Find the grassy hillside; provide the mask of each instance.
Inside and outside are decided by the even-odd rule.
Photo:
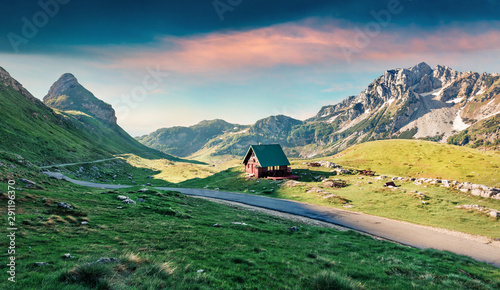
[[[0,69],[2,74],[0,81],[0,151],[6,151],[18,154],[36,164],[43,165],[71,162],[86,161],[112,157],[113,154],[132,153],[147,158],[163,158],[171,160],[180,161],[180,159],[144,146],[129,135],[115,123],[102,120],[82,112],[74,111],[60,111],[51,109],[23,89],[21,85],[11,78],[8,73]]]
[[[240,156],[244,155],[248,149],[249,145],[261,143],[278,143],[291,148],[303,143],[301,135],[296,139],[290,139],[292,130],[301,126],[303,122],[283,115],[279,115],[261,119],[251,126],[246,126],[230,124],[222,120],[203,121],[194,126],[188,127],[177,127],[160,129],[148,135],[137,138],[141,143],[164,152],[180,156],[188,156],[203,159],[209,157],[229,155]]]
[[[234,133],[246,129],[248,126],[235,125],[222,120],[212,120],[208,121],[203,121],[196,125],[189,127],[176,127],[160,129],[148,135],[135,138],[145,145],[156,149],[166,153],[173,154],[177,156],[186,157],[202,149],[209,140],[216,138],[227,133]]]
[[[79,111],[62,111],[56,110],[56,112],[72,123],[88,140],[92,140],[93,144],[113,154],[131,153],[148,158],[166,158],[164,159],[179,161],[180,159],[145,146],[133,138],[119,126],[116,124],[109,124],[95,118]]]
[[[105,191],[80,187],[40,175],[36,169],[2,155],[0,159],[3,174],[0,178],[0,210],[4,216],[7,200],[7,180],[16,181],[16,222],[18,226],[16,244],[16,284],[7,281],[6,262],[1,265],[0,289],[238,289],[242,288],[259,289],[408,289],[412,288],[433,289],[455,288],[460,289],[499,289],[500,270],[469,258],[435,250],[419,250],[376,239],[350,231],[339,231],[266,215],[236,207],[229,207],[172,192],[151,190],[139,193],[139,187],[118,191]],[[20,178],[30,179],[42,185],[42,189],[26,189]],[[125,195],[135,200],[142,198],[146,201],[135,204],[124,204],[117,199],[117,195]],[[65,202],[75,207],[71,209],[58,209],[57,202]],[[115,258],[108,263],[94,263],[102,258]],[[298,231],[287,230],[292,226],[297,226]]]
[[[360,144],[352,147],[331,158],[324,158],[341,165],[361,169],[369,169],[384,174],[406,177],[415,177],[438,178],[451,180],[464,181],[492,186],[500,187],[500,151],[484,152],[470,148],[426,141],[408,140],[385,140]]]
[[[39,164],[62,163],[62,162],[78,160],[91,160],[111,156],[111,152],[109,152],[95,144],[93,140],[87,138],[86,134],[80,130],[71,122],[62,118],[50,109],[37,100],[28,98],[17,91],[9,87],[4,85],[0,82],[0,150],[13,152],[21,155],[32,162]]]

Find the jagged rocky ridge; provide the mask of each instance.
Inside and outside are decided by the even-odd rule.
[[[347,131],[351,134],[340,134],[344,138],[356,140],[350,143],[357,143],[364,140],[372,140],[399,137],[432,138],[437,141],[446,141],[448,137],[465,129],[474,123],[500,113],[500,87],[499,83],[500,75],[494,74],[467,72],[458,72],[448,67],[438,65],[433,69],[425,63],[421,63],[411,68],[405,69],[388,70],[373,82],[362,92],[357,96],[352,96],[337,105],[323,107],[318,114],[308,121],[326,122],[337,128],[338,134]]]

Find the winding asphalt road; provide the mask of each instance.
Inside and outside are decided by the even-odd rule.
[[[306,217],[342,226],[403,244],[422,249],[431,248],[468,256],[472,258],[500,268],[500,248],[474,240],[425,227],[413,224],[370,215],[322,206],[287,200],[254,195],[199,189],[155,187],[160,190],[173,190],[188,195],[201,196],[231,201]],[[43,172],[54,178],[63,179],[76,184],[89,187],[109,189],[117,189],[131,187],[124,185],[100,184],[72,179],[60,173]]]

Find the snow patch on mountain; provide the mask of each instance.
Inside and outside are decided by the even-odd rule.
[[[461,131],[466,129],[471,125],[466,124],[463,120],[460,115],[461,111],[460,109],[457,113],[455,118],[453,122],[453,130],[457,131]]]

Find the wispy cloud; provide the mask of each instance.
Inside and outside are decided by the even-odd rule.
[[[94,51],[104,55],[108,61],[104,65],[110,68],[129,69],[158,65],[167,70],[184,74],[200,74],[252,69],[263,69],[280,66],[305,66],[329,64],[336,65],[346,65],[346,50],[355,51],[350,57],[358,61],[379,61],[411,58],[434,54],[475,52],[500,48],[500,31],[466,32],[453,27],[446,27],[436,31],[421,32],[416,35],[408,35],[408,31],[383,31],[376,37],[368,39],[367,44],[362,47],[356,46],[356,40],[363,31],[358,28],[344,28],[333,23],[319,27],[296,24],[284,24],[242,32],[216,33],[183,38],[177,37],[164,37],[147,46],[131,47],[95,48]]]

